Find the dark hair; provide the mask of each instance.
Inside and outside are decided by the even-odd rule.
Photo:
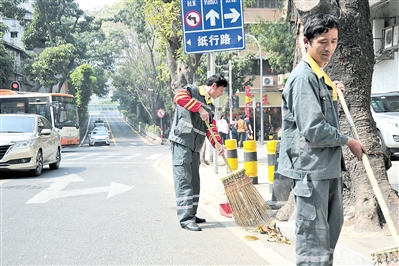
[[[338,20],[335,16],[328,14],[317,14],[311,16],[306,19],[303,29],[303,34],[308,40],[310,43],[313,39],[313,38],[324,33],[328,32],[331,28],[336,28],[338,31],[340,26]]]
[[[216,74],[217,75],[213,75],[210,77],[205,81],[205,85],[210,86],[214,83],[216,83],[217,87],[224,86],[222,87],[227,87],[228,83],[226,79],[222,75]]]

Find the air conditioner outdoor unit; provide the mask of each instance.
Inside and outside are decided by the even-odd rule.
[[[263,86],[274,86],[274,82],[273,77],[267,77],[263,78]]]
[[[283,85],[283,83],[285,75],[283,74],[279,74],[277,77],[277,84],[279,85]]]
[[[388,27],[390,28],[385,28],[384,31],[384,49],[391,48],[393,44],[393,27]]]
[[[394,27],[393,25],[393,46],[398,46],[399,42],[399,25],[395,25]]]

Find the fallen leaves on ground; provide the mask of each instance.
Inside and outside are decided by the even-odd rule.
[[[247,235],[243,238],[247,241],[254,241],[259,240],[259,238],[255,236],[249,235]]]
[[[291,244],[290,240],[282,235],[281,231],[277,228],[276,227],[275,221],[271,221],[269,225],[260,225],[257,227],[256,227],[254,231],[261,233],[259,234],[263,234],[267,235],[268,239],[267,240],[271,242],[286,244],[290,245]]]

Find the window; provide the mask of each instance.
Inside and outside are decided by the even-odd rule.
[[[248,7],[253,8],[280,8],[282,5],[282,1],[280,0],[255,0],[255,2],[250,6]]]
[[[10,32],[11,36],[11,38],[17,38],[18,36],[18,32]]]

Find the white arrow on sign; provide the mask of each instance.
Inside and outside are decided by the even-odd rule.
[[[231,13],[224,14],[224,18],[227,19],[232,19],[231,22],[231,23],[235,23],[238,19],[240,17],[240,13],[235,9],[234,8],[230,9]]]
[[[68,190],[62,191],[70,182],[83,182],[83,179],[77,175],[72,174],[59,178],[57,178],[44,181],[42,182],[54,182],[48,188],[42,191],[32,198],[26,202],[29,203],[46,203],[52,199],[92,194],[104,192],[108,192],[107,198],[111,197],[129,190],[133,189],[135,187],[112,182],[111,182],[110,186],[89,188],[82,189]]]
[[[219,13],[218,13],[212,9],[206,14],[206,20],[210,19],[210,22],[211,26],[215,26],[216,24],[216,18],[219,19]]]

